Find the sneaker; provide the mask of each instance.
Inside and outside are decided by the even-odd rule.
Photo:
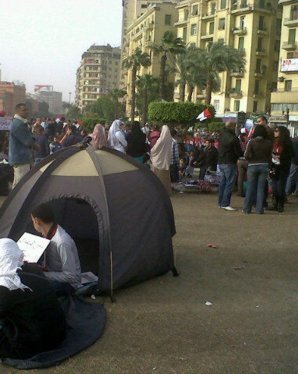
[[[237,209],[231,207],[231,206],[227,206],[225,207],[221,207],[227,211],[236,211]]]

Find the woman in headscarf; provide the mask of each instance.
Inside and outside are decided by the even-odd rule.
[[[97,150],[103,147],[105,147],[107,146],[107,142],[105,130],[104,126],[98,123],[98,124],[95,125],[93,132],[91,135],[91,139],[92,138],[90,145],[91,144],[95,150]]]
[[[172,152],[172,137],[168,126],[164,125],[162,127],[160,136],[151,150],[150,157],[152,165],[152,171],[156,174],[163,184],[165,188],[169,194],[171,193],[170,172],[170,167]]]
[[[141,163],[144,163],[144,158],[146,151],[146,137],[145,133],[141,130],[140,123],[137,121],[135,121],[130,132],[127,137],[127,148],[126,153]]]
[[[44,277],[29,273],[22,272],[21,267],[23,263],[22,258],[22,253],[15,241],[4,237],[0,241],[0,358],[28,358],[38,353],[54,349],[64,340],[66,332],[66,324],[63,312],[52,288]]]
[[[108,143],[110,147],[123,153],[126,153],[127,142],[125,138],[124,129],[124,122],[118,119],[113,122],[109,130],[108,137]]]

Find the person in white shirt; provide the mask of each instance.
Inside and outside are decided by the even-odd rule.
[[[63,289],[68,284],[75,290],[81,286],[81,268],[76,244],[69,234],[59,225],[55,222],[54,213],[49,203],[44,203],[34,208],[31,213],[31,217],[35,230],[51,241],[45,252],[42,264],[45,276],[55,284],[55,289]]]

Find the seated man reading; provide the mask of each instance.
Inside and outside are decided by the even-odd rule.
[[[77,248],[75,242],[65,230],[55,222],[54,213],[49,203],[44,203],[33,209],[31,213],[31,217],[35,230],[51,241],[43,256],[42,263],[44,274],[55,286],[56,290],[66,289],[66,286],[71,286],[73,291],[81,286],[81,268]]]
[[[54,349],[59,346],[66,336],[66,324],[65,317],[54,291],[49,282],[45,277],[40,277],[35,274],[25,273],[21,271],[23,253],[18,246],[13,240],[3,237],[0,241],[0,358],[28,358],[38,353]]]

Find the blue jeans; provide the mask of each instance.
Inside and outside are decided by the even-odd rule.
[[[292,163],[290,169],[290,173],[287,180],[286,189],[286,194],[288,195],[292,193],[293,191],[294,195],[298,196],[298,165],[296,165]]]
[[[268,164],[261,164],[257,165],[249,165],[247,172],[247,190],[243,209],[245,213],[250,213],[252,208],[253,203],[256,202],[256,212],[260,214],[264,213],[264,200],[266,180],[268,176],[269,168]]]
[[[218,203],[220,207],[225,207],[230,206],[230,202],[233,189],[235,181],[236,174],[237,172],[237,168],[236,164],[220,164],[219,167],[221,174],[222,172],[221,180],[219,186],[219,192]]]

